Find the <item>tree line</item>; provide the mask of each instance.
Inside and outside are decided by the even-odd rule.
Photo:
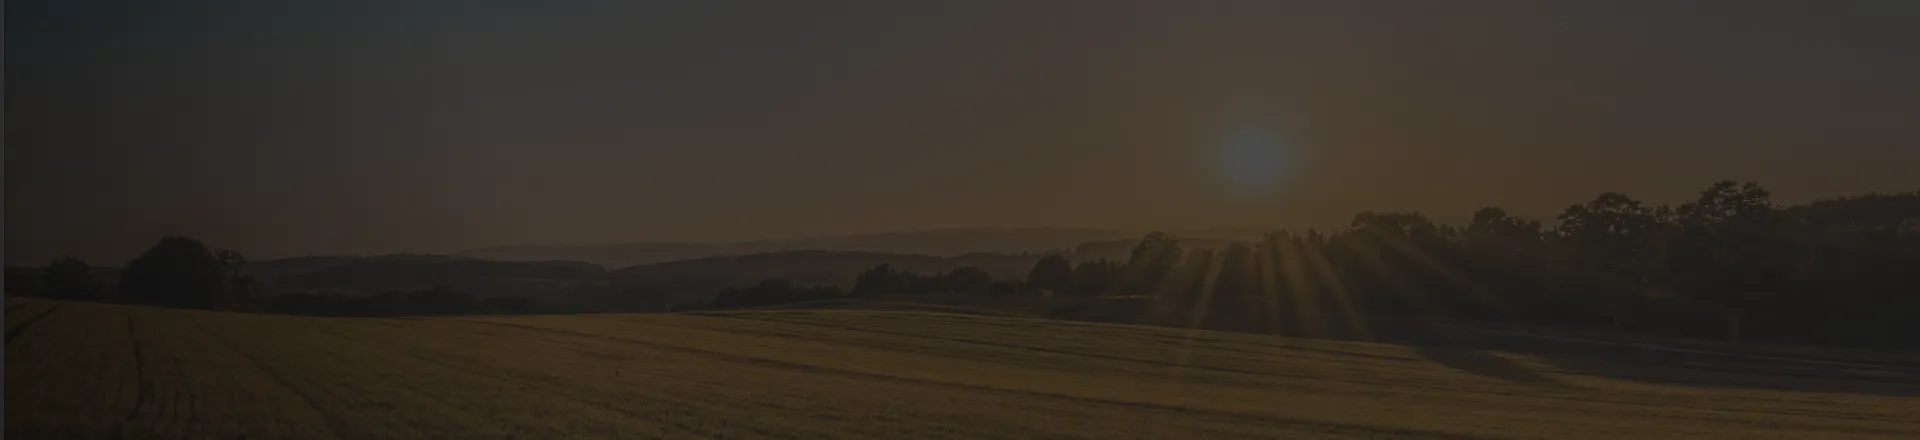
[[[237,252],[209,247],[197,240],[187,237],[167,236],[117,270],[97,268],[72,257],[56,258],[42,269],[7,267],[6,284],[9,295],[217,310],[255,310],[267,299],[263,287],[252,277],[241,273],[246,259]]]
[[[1875,347],[1920,347],[1920,266],[1920,192],[1843,197],[1787,207],[1773,203],[1770,192],[1756,183],[1720,181],[1678,206],[1654,206],[1618,193],[1606,193],[1561,211],[1554,227],[1492,207],[1478,209],[1467,226],[1440,225],[1418,212],[1362,212],[1342,231],[1275,232],[1255,242],[1184,252],[1175,236],[1148,233],[1124,263],[1084,262],[1070,269],[1063,258],[1050,257],[1037,264],[1027,283],[1033,287],[1077,295],[1149,295],[1158,309],[1185,312],[1173,319],[1184,325],[1252,329],[1273,327],[1280,318],[1308,313],[1384,312],[1532,323],[1609,327],[1615,330],[1726,338],[1737,344],[1748,338]]]
[[[1419,212],[1362,212],[1337,231],[1283,231],[1226,246],[1186,249],[1173,234],[1149,233],[1133,246],[1124,261],[1097,260],[1074,262],[1057,253],[1040,258],[1022,280],[997,280],[977,266],[924,275],[880,265],[860,274],[850,290],[776,280],[722,290],[711,301],[679,307],[683,309],[737,308],[868,295],[935,294],[1123,299],[1143,306],[1130,320],[1145,323],[1251,331],[1270,330],[1303,318],[1367,315],[1420,315],[1716,338],[1892,348],[1920,348],[1920,243],[1920,191],[1843,197],[1783,207],[1758,183],[1715,182],[1678,206],[1653,205],[1618,193],[1606,193],[1566,208],[1548,223],[1511,214],[1498,207],[1480,208],[1466,225],[1440,225]],[[209,309],[349,316],[460,313],[522,313],[534,309],[531,300],[479,298],[442,288],[360,297],[296,294],[273,296],[243,271],[243,256],[184,237],[167,237],[117,271],[97,269],[66,257],[37,270],[7,269],[8,294]]]
[[[245,258],[238,252],[210,247],[193,238],[168,235],[118,270],[100,269],[70,257],[57,258],[41,269],[7,267],[5,283],[9,295],[213,310],[263,312],[302,315],[333,316],[400,316],[419,315],[531,313],[538,309],[532,299],[521,297],[482,297],[442,287],[406,292],[389,292],[364,296],[299,293],[272,295],[252,276],[244,273]]]
[[[1563,209],[1551,225],[1494,207],[1478,208],[1468,225],[1440,225],[1419,212],[1365,212],[1354,215],[1346,228],[1330,231],[1283,231],[1216,249],[1185,249],[1173,234],[1149,233],[1132,248],[1126,261],[1093,260],[1074,263],[1058,253],[1040,258],[1024,280],[995,281],[978,269],[924,276],[881,265],[860,275],[851,291],[771,281],[749,289],[729,289],[705,307],[741,307],[862,295],[939,293],[1135,299],[1144,304],[1129,320],[1144,323],[1250,331],[1279,328],[1292,320],[1359,315],[1423,316],[1610,329],[1614,331],[1716,338],[1892,348],[1920,348],[1920,244],[1920,192],[1859,195],[1784,207],[1773,202],[1770,191],[1752,182],[1719,181],[1677,206],[1657,206],[1614,192]]]
[[[973,266],[963,266],[947,272],[925,275],[910,271],[896,269],[890,264],[880,264],[859,274],[851,291],[832,285],[814,285],[802,284],[779,278],[766,279],[752,286],[724,288],[710,300],[677,305],[672,309],[680,311],[737,309],[877,295],[910,294],[931,294],[997,296],[1007,297],[1030,293],[1024,282],[1016,280],[995,280],[986,270]]]

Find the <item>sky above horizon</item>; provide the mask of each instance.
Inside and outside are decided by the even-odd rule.
[[[1133,230],[1338,224],[1360,210],[1416,210],[1447,219],[1490,205],[1542,216],[1610,190],[1657,203],[1675,203],[1718,179],[1758,180],[1784,202],[1920,186],[1920,2],[1860,1],[1419,2],[1415,1],[678,2],[332,1],[301,4],[224,0],[193,2],[10,2],[7,12],[6,260],[32,265],[61,254],[116,265],[167,234],[188,235],[256,257],[337,253],[440,252],[498,244],[735,240],[986,225],[1088,227]]]

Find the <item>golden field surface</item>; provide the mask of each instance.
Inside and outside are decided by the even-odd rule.
[[[691,314],[449,317],[388,319],[291,317],[11,298],[6,301],[5,438],[248,438],[859,438],[892,439],[979,438],[1728,438],[1920,438],[1920,385],[1902,380],[1867,382],[1619,362],[1609,367],[1503,352],[1336,341],[1012,317],[887,310],[772,310]]]

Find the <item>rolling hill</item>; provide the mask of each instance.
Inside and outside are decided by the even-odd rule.
[[[964,266],[977,266],[999,279],[1023,279],[1040,256],[1035,254],[973,254],[950,257],[864,252],[804,250],[795,251],[701,258],[629,267],[612,272],[614,279],[634,279],[652,277],[691,276],[724,277],[756,280],[770,278],[786,278],[799,282],[850,285],[858,274],[881,264],[891,264],[895,269],[928,274],[946,272]]]
[[[551,260],[587,261],[609,267],[624,267],[692,259],[801,251],[856,252],[954,257],[972,254],[1014,254],[1064,251],[1082,253],[1088,258],[1124,258],[1124,251],[1145,232],[1084,228],[983,228],[944,229],[784,239],[707,243],[693,242],[656,242],[572,245],[522,245],[486,247],[458,252],[462,256],[503,261]],[[1232,240],[1253,240],[1274,229],[1252,228],[1211,228],[1171,232],[1197,247],[1220,247]]]
[[[781,310],[687,314],[378,319],[284,317],[9,298],[6,303],[6,438],[250,438],[1231,438],[1913,438],[1920,435],[1920,390],[1913,382],[1867,383],[1613,362],[1583,362],[1481,350],[1330,341],[993,316],[874,310]]]
[[[659,242],[575,245],[530,245],[498,246],[467,250],[458,254],[479,258],[511,261],[524,260],[568,260],[592,262],[608,267],[622,267],[691,259],[810,250],[948,256],[982,253],[1006,253],[1039,252],[1067,249],[1084,242],[1137,238],[1139,233],[1094,229],[1062,228],[958,228],[851,235],[710,243],[684,242]]]
[[[1032,254],[973,254],[949,257],[871,252],[843,252],[810,250],[710,257],[634,266],[610,272],[590,263],[563,261],[499,261],[457,256],[305,257],[249,263],[248,272],[269,283],[275,293],[313,292],[318,293],[363,294],[445,287],[482,296],[520,296],[535,299],[543,310],[562,312],[637,312],[664,311],[677,304],[707,300],[724,288],[750,285],[773,277],[797,283],[850,287],[859,273],[882,263],[925,274],[946,272],[964,266],[980,267],[999,279],[1022,279],[1040,256]]]
[[[399,264],[453,262],[472,260],[471,258],[459,256],[422,254],[390,254],[386,255],[362,256],[342,255],[308,256],[247,261],[240,269],[243,274],[250,275],[263,282],[274,283],[284,278],[321,271],[336,267],[360,264],[391,263]]]
[[[439,259],[373,259],[341,263],[307,272],[282,276],[272,281],[277,289],[293,291],[338,291],[362,293],[383,290],[403,290],[445,287],[486,295],[537,294],[546,289],[541,286],[564,286],[590,282],[604,275],[604,268],[587,263],[571,262],[507,262],[462,258]]]

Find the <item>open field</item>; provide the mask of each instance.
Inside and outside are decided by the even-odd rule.
[[[6,438],[55,438],[915,438],[1920,438],[1920,384],[1906,379],[1786,376],[1591,360],[1580,361],[1458,348],[1429,348],[977,315],[875,310],[768,310],[732,313],[391,319],[299,318],[8,298],[6,305]]]

